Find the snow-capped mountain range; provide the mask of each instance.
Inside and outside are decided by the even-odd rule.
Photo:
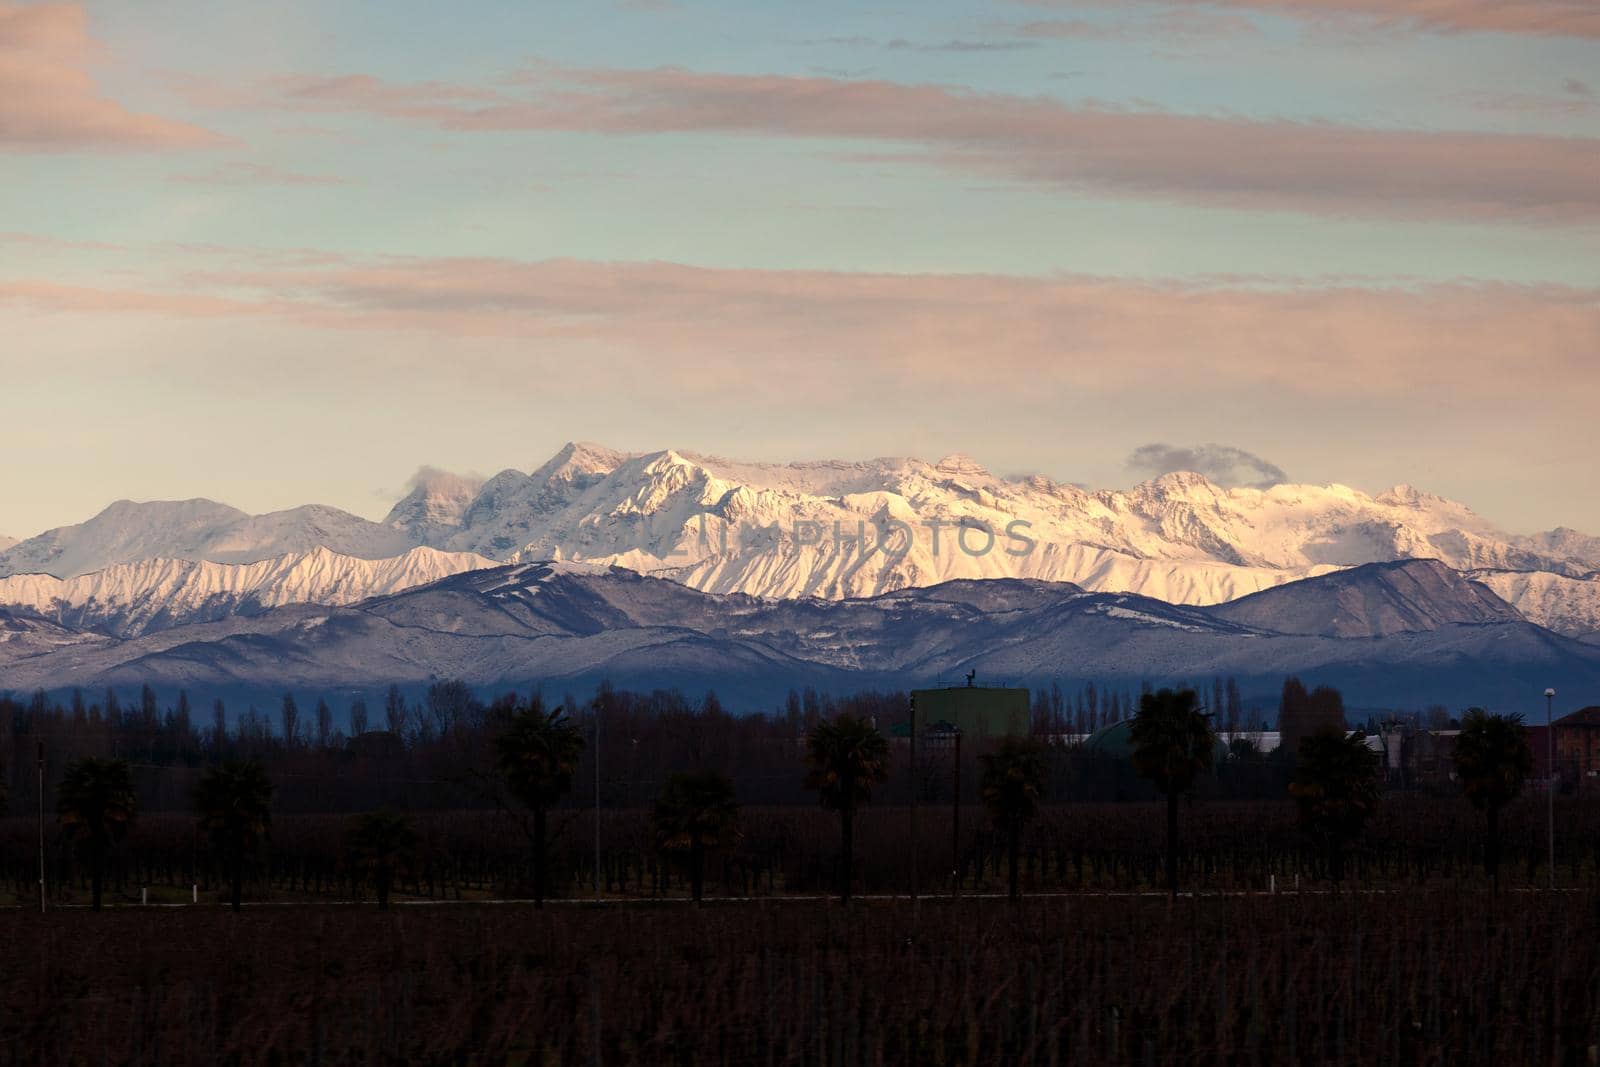
[[[117,503],[83,524],[52,530],[0,551],[0,575],[46,574],[70,580],[58,586],[40,577],[0,581],[0,601],[121,634],[237,611],[297,602],[347,604],[492,562],[553,559],[617,565],[706,591],[773,598],[870,596],[957,579],[1020,578],[1072,583],[1087,590],[1139,594],[1182,606],[1215,604],[1346,567],[1411,558],[1437,559],[1493,590],[1531,620],[1579,637],[1600,634],[1600,539],[1563,529],[1528,537],[1501,532],[1464,505],[1402,485],[1373,496],[1342,485],[1222,488],[1191,472],[1168,474],[1126,490],[1088,490],[1038,476],[1000,478],[961,454],[933,463],[901,457],[858,462],[752,463],[676,451],[637,454],[571,443],[530,473],[508,469],[487,480],[427,470],[381,523],[316,505],[256,517],[212,501]]]

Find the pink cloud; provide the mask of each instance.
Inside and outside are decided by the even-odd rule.
[[[1545,223],[1600,220],[1600,139],[1490,133],[1377,129],[1332,123],[1194,115],[1066,104],[1053,98],[984,93],[938,86],[771,75],[704,74],[676,68],[645,70],[573,69],[539,63],[524,73],[512,89],[493,91],[437,84],[394,85],[369,76],[281,80],[268,87],[273,104],[305,110],[372,114],[457,131],[573,131],[635,136],[703,132],[739,135],[901,144],[898,161],[1023,180],[1105,195],[1171,199],[1217,206],[1416,219],[1472,219]]]
[[[1488,32],[1541,36],[1600,39],[1600,7],[1591,0],[1157,0],[1166,7],[1230,8],[1273,15],[1322,20],[1357,18],[1383,27],[1424,30],[1443,33]],[[1018,0],[1033,7],[1075,6],[1072,0]]]
[[[135,112],[99,94],[88,71],[97,47],[89,35],[87,16],[80,5],[59,3],[22,5],[0,1],[0,150],[142,149],[180,147],[213,143],[220,139],[208,131],[186,123]]]
[[[1600,290],[1468,283],[1409,287],[1222,279],[1203,282],[1140,281],[1076,276],[1047,278],[986,275],[908,275],[700,268],[668,263],[396,258],[316,267],[220,269],[188,273],[177,291],[98,289],[24,280],[0,283],[0,306],[77,315],[141,313],[178,318],[254,317],[319,329],[513,338],[550,358],[596,358],[618,373],[656,372],[685,380],[707,374],[723,388],[821,390],[958,388],[981,365],[984,381],[1029,382],[1046,391],[1113,391],[1155,380],[1201,393],[1267,387],[1326,397],[1489,397],[1536,392],[1558,381],[1568,395],[1600,400],[1592,366],[1600,347]]]

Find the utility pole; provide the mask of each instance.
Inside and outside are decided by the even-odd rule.
[[[917,913],[919,905],[918,896],[918,830],[919,786],[917,763],[918,738],[916,701],[914,695],[910,700],[911,723],[910,760],[912,794],[911,803],[911,897],[914,915]]]
[[[1553,698],[1556,690],[1548,688],[1544,691],[1547,702],[1547,756],[1549,776],[1547,780],[1547,815],[1549,886],[1550,890],[1555,890],[1555,847],[1553,801],[1558,775],[1555,759],[1553,724]]]
[[[962,731],[958,725],[954,730],[954,756],[952,822],[952,899],[957,899],[959,895],[960,867],[960,816],[961,794],[961,753]]]
[[[597,702],[594,706],[594,751],[595,761],[594,794],[594,891],[596,903],[600,901],[601,826],[600,787],[601,778],[600,759],[601,755],[600,744],[600,706]]]
[[[42,915],[46,910],[46,862],[44,816],[44,797],[45,763],[44,745],[42,739],[37,742],[38,804],[39,890],[39,909]]]

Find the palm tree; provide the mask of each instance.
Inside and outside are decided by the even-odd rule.
[[[417,844],[417,835],[408,816],[386,808],[360,815],[352,824],[348,837],[348,843],[359,869],[371,876],[374,885],[380,910],[388,910],[392,882],[396,869],[408,861]]]
[[[980,795],[994,823],[1006,833],[1008,853],[1009,898],[1013,902],[1020,900],[1019,867],[1020,838],[1023,825],[1034,816],[1047,774],[1043,746],[1029,739],[1011,737],[1004,740],[996,751],[981,756],[982,769]]]
[[[498,767],[508,791],[532,816],[531,834],[525,819],[524,830],[532,839],[536,907],[542,907],[545,893],[547,812],[571,786],[584,739],[559,706],[546,714],[536,700],[514,711],[505,729],[495,740]]]
[[[817,722],[806,738],[807,786],[817,791],[823,807],[839,812],[841,824],[841,858],[839,868],[839,889],[841,903],[848,906],[853,878],[853,840],[854,820],[857,808],[870,800],[872,789],[888,780],[888,747],[886,739],[868,719],[842,714],[833,719]]]
[[[1485,813],[1486,827],[1484,863],[1494,887],[1498,892],[1498,870],[1500,854],[1499,815],[1504,806],[1517,796],[1532,765],[1532,755],[1519,714],[1491,714],[1480,708],[1471,708],[1463,718],[1460,731],[1455,740],[1452,754],[1458,777],[1470,802]]]
[[[229,761],[208,770],[196,786],[193,799],[201,824],[224,863],[231,887],[231,906],[234,911],[240,910],[245,862],[270,830],[270,806],[274,788],[259,761]]]
[[[739,838],[737,829],[738,809],[733,782],[729,777],[713,770],[700,770],[669,775],[656,802],[653,817],[653,829],[658,846],[665,851],[688,851],[692,891],[694,902],[701,903],[703,896],[705,851],[710,848],[734,844]]]
[[[1341,730],[1328,729],[1301,740],[1294,776],[1288,790],[1297,803],[1301,828],[1322,845],[1328,877],[1337,884],[1343,877],[1345,845],[1359,835],[1369,815],[1375,811],[1381,799],[1380,759],[1368,746],[1361,731],[1348,736]]]
[[[89,757],[68,765],[57,791],[58,820],[65,831],[87,851],[91,868],[93,910],[101,910],[106,863],[110,849],[124,834],[136,817],[137,806],[127,761]]]
[[[1216,738],[1207,717],[1200,709],[1194,689],[1164,689],[1142,695],[1137,713],[1130,727],[1133,767],[1140,775],[1150,779],[1165,794],[1167,823],[1166,879],[1170,894],[1176,896],[1178,881],[1178,797],[1191,789],[1197,776],[1212,766]]]

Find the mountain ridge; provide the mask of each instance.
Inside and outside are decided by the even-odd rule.
[[[834,691],[954,683],[967,669],[1009,684],[1037,685],[1058,679],[1179,682],[1235,674],[1257,694],[1268,693],[1289,673],[1344,689],[1352,706],[1393,707],[1472,703],[1518,706],[1550,684],[1578,691],[1600,687],[1600,648],[1565,638],[1518,618],[1508,607],[1485,613],[1493,595],[1446,572],[1430,594],[1431,613],[1386,616],[1381,636],[1339,637],[1287,633],[1308,603],[1320,604],[1354,583],[1396,589],[1384,564],[1301,581],[1272,594],[1285,605],[1273,618],[1256,611],[1249,623],[1227,618],[1221,608],[1174,605],[1131,594],[1090,592],[1069,584],[1023,579],[961,580],[853,599],[787,598],[708,593],[623,568],[549,561],[472,570],[349,606],[292,605],[118,640],[89,634],[81,644],[51,645],[61,635],[34,627],[31,647],[0,648],[8,684],[22,688],[143,684],[274,700],[282,691],[365,692],[458,677],[485,689],[549,685],[576,690],[607,680],[624,687],[712,689],[749,707],[768,707],[792,686],[812,685]]]

